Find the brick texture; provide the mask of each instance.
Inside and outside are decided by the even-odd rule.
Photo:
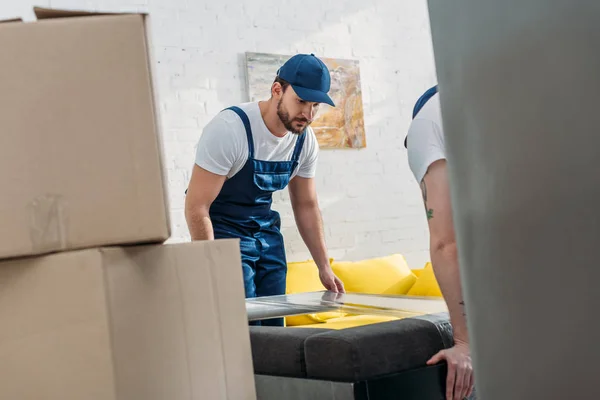
[[[426,0],[375,0],[370,2],[351,0],[308,0],[301,2],[286,0],[219,0],[22,0],[18,1],[0,0],[0,18],[19,16],[32,19],[32,5],[107,11],[141,11],[150,13],[154,55],[168,175],[173,228],[172,242],[190,240],[183,213],[184,193],[194,161],[195,146],[205,124],[222,108],[247,100],[243,60],[245,51],[283,53],[312,52],[319,56],[358,59],[360,63],[366,130],[367,148],[360,150],[321,150],[317,183],[330,255],[337,259],[358,259],[398,252],[404,254],[413,268],[421,267],[429,258],[427,227],[418,187],[409,170],[403,140],[410,121],[412,107],[417,97],[436,81],[426,5]],[[311,258],[295,226],[287,192],[275,195],[274,208],[281,212],[289,261]]]

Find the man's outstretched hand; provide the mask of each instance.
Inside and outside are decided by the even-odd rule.
[[[455,341],[455,345],[451,348],[442,350],[432,357],[426,364],[433,365],[445,360],[448,366],[448,370],[446,386],[446,396],[447,400],[462,400],[466,397],[470,396],[473,390],[474,384],[473,370],[469,347],[467,343],[459,341]]]
[[[319,270],[319,276],[322,283],[325,288],[330,291],[336,293],[344,293],[345,291],[344,286],[341,280],[334,274],[332,269],[330,267]]]

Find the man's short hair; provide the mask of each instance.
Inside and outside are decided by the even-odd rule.
[[[274,83],[279,83],[281,86],[284,93],[289,85],[290,87],[290,83],[287,81],[279,77],[276,77],[274,81]]]

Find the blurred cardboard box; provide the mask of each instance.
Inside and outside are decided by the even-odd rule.
[[[244,293],[239,242],[233,239],[187,243],[87,249],[0,262],[0,399],[38,400],[92,399],[113,400],[160,400],[221,399],[252,400],[256,398]]]
[[[37,21],[26,23],[16,21],[0,24],[0,65],[0,120],[2,132],[0,139],[0,258],[14,257],[108,245],[161,242],[171,236],[159,128],[154,98],[146,16],[138,14],[103,15],[36,8]]]

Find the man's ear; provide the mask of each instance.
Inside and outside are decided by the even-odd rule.
[[[279,99],[282,97],[283,93],[283,89],[280,83],[278,82],[274,82],[271,89],[271,94],[273,98]]]

